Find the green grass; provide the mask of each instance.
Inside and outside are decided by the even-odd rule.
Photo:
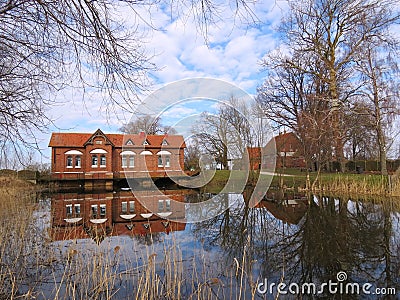
[[[364,174],[342,173],[321,173],[318,178],[314,186],[314,191],[320,191],[342,193],[353,193],[380,195],[387,195],[387,178],[377,174]],[[271,182],[270,187],[274,188],[285,187],[283,188],[293,189],[297,191],[306,189],[307,185],[307,176],[306,172],[296,169],[285,169],[283,174],[288,176],[284,176],[274,175]],[[228,180],[230,174],[233,179],[238,178],[242,178],[246,171],[236,171],[231,173],[229,170],[217,170],[212,180],[205,186],[205,191],[219,193]],[[317,179],[317,172],[309,172],[309,181],[311,185]],[[249,174],[249,178],[253,178],[253,181],[250,180],[247,182],[255,184],[259,175],[257,171],[252,174]],[[267,182],[271,179],[271,175],[261,174],[261,180]],[[391,195],[394,196],[400,196],[399,189],[393,189]]]

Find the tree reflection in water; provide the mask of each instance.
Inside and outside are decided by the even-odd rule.
[[[348,277],[347,282],[363,284],[367,282],[376,287],[399,287],[400,273],[400,260],[398,255],[400,246],[399,235],[400,203],[395,199],[355,199],[309,195],[300,197],[284,195],[282,200],[263,201],[255,208],[250,208],[247,200],[251,190],[246,190],[243,195],[244,201],[238,201],[222,214],[212,219],[194,225],[193,229],[196,236],[203,239],[206,247],[217,247],[223,252],[224,266],[233,266],[240,261],[248,277],[248,284],[255,284],[250,281],[261,281],[265,278],[272,282],[298,283],[312,283],[319,284],[331,281],[336,282],[337,272],[344,271]],[[222,201],[228,204],[230,195],[218,195]],[[342,299],[351,298],[355,295],[336,295]],[[327,293],[319,296],[327,297]]]

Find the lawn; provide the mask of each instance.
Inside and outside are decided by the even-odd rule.
[[[364,174],[342,173],[321,173],[318,178],[313,187],[313,191],[326,191],[342,193],[354,193],[380,195],[387,195],[388,187],[388,178],[378,174]],[[284,173],[274,175],[271,182],[270,186],[276,188],[283,187],[296,190],[304,190],[307,186],[307,176],[306,172],[296,169],[286,169]],[[212,180],[206,185],[205,190],[212,192],[219,192],[227,182],[230,175],[232,179],[242,180],[245,175],[245,171],[236,171],[232,172],[228,170],[217,170]],[[259,175],[257,172],[249,174],[248,184],[255,184]],[[309,172],[309,182],[311,186],[317,177],[317,172]],[[269,182],[272,175],[261,174],[261,181]],[[392,189],[391,195],[396,196],[400,196],[398,187]],[[255,180],[250,180],[252,178]]]

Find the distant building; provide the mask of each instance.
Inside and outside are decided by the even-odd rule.
[[[247,149],[249,160],[249,169],[252,170],[257,170],[261,169],[261,147],[247,147]]]
[[[270,140],[264,148],[258,147],[247,147],[247,150],[250,170],[258,170],[262,167],[270,170],[274,168],[275,166],[279,168],[285,167],[290,168],[305,168],[306,166],[301,143],[297,136],[291,132],[286,133],[282,133]],[[261,157],[263,157],[263,161],[261,161]]]
[[[266,146],[267,150],[271,144],[275,144],[276,150],[276,167],[280,168],[284,167],[291,168],[305,168],[306,165],[303,153],[303,148],[301,142],[297,136],[292,132],[284,132],[286,133],[281,133],[273,138]]]
[[[185,143],[183,137],[179,135],[145,135],[144,133],[136,134],[105,134],[99,129],[94,133],[52,133],[49,145],[52,149],[51,170],[53,178],[62,179],[108,179],[124,177],[142,177],[148,174],[152,177],[178,176],[182,174],[184,166],[184,153]]]

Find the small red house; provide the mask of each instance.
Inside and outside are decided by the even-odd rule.
[[[250,170],[258,170],[262,167],[270,170],[275,167],[282,168],[282,167],[293,168],[305,168],[306,166],[301,143],[297,136],[291,132],[286,133],[281,133],[270,140],[264,148],[256,147],[247,147],[247,150],[249,158],[249,164]]]
[[[276,167],[280,168],[284,167],[291,168],[305,168],[306,166],[304,157],[303,152],[303,148],[301,142],[297,136],[292,132],[284,132],[286,133],[281,133],[273,138],[270,142],[268,142],[265,148],[265,151],[267,154],[269,149],[275,147],[276,151]]]
[[[105,134],[99,129],[93,133],[52,133],[49,145],[52,149],[52,158],[51,169],[53,178],[61,179],[107,179],[127,177],[142,177],[150,175],[152,177],[179,176],[183,174],[184,160],[184,153],[185,143],[183,137],[179,135],[147,135],[143,133],[137,134]]]

